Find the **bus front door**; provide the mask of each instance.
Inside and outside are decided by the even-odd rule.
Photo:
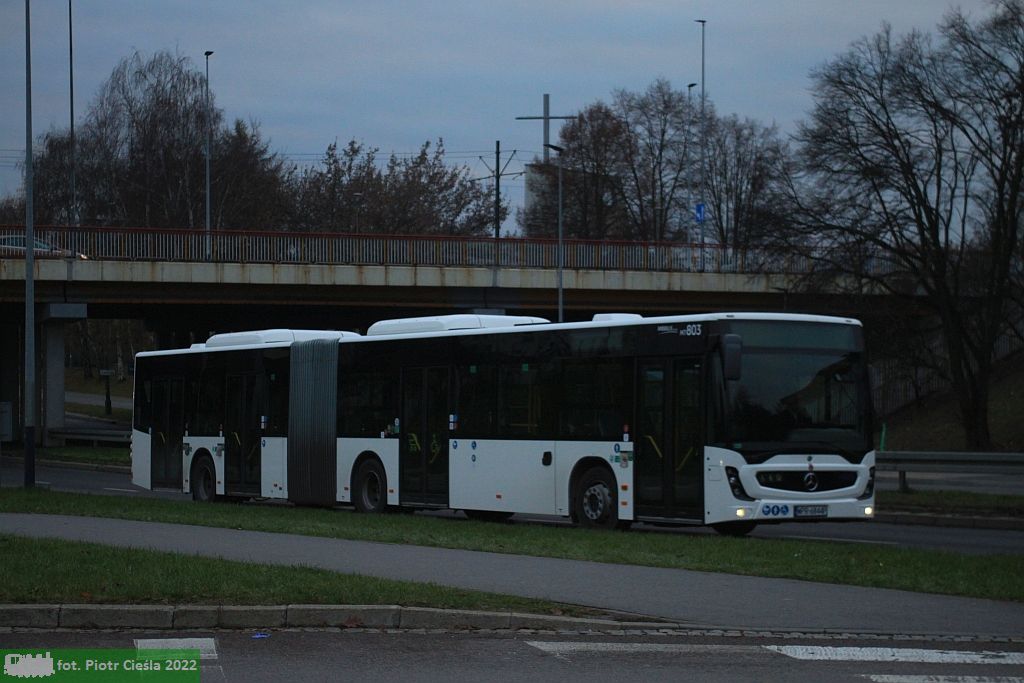
[[[448,506],[449,429],[450,425],[449,392],[449,367],[419,367],[402,370],[402,411],[400,457],[400,503]]]
[[[644,517],[699,520],[703,518],[701,415],[700,404],[701,382],[701,363],[698,357],[640,359],[638,370],[635,451],[636,457],[635,484],[638,514]]]
[[[151,487],[156,488],[181,488],[183,483],[182,478],[182,449],[184,429],[184,409],[183,380],[179,378],[162,378],[153,380],[152,387],[151,477]]]
[[[225,397],[225,416],[223,428],[225,453],[225,492],[229,494],[260,495],[261,462],[260,406],[259,388],[256,374],[241,374],[228,374],[226,378]]]

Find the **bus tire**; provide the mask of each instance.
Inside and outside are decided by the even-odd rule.
[[[199,502],[212,502],[218,499],[216,491],[216,474],[212,459],[206,455],[202,455],[193,462],[190,473],[190,487],[193,500]]]
[[[753,521],[739,521],[735,522],[727,522],[712,524],[711,526],[719,535],[734,537],[742,537],[748,535],[758,524]]]
[[[590,528],[616,529],[619,524],[617,508],[616,481],[613,474],[605,467],[594,467],[583,474],[579,481],[573,500],[574,517],[582,527]]]
[[[387,507],[387,483],[385,470],[379,460],[375,458],[369,458],[362,463],[357,470],[353,483],[353,502],[357,512],[368,513],[383,513]]]

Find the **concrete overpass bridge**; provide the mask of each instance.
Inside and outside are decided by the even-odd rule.
[[[221,331],[251,324],[256,309],[261,321],[308,327],[363,327],[377,318],[396,314],[487,309],[556,317],[558,246],[554,240],[231,232],[96,228],[70,229],[38,229],[37,237],[53,247],[53,257],[37,258],[35,277],[38,303],[85,303],[90,317],[145,318],[157,324],[185,324],[192,321]],[[793,291],[796,278],[810,267],[804,260],[758,252],[733,253],[709,246],[567,240],[564,246],[564,290],[567,319],[587,318],[595,312],[624,311],[647,314],[728,309],[833,310],[843,304],[817,295],[812,300]],[[4,238],[19,235],[18,229],[0,229],[0,304],[7,319],[24,300],[24,259],[2,249]]]
[[[262,232],[99,228],[41,228],[35,235],[46,247],[37,246],[34,273],[44,406],[44,425],[54,426],[63,416],[64,327],[68,321],[83,318],[144,319],[163,347],[183,346],[214,331],[280,327],[363,330],[376,319],[447,312],[502,311],[557,319],[558,242],[554,240]],[[722,310],[782,310],[834,313],[846,312],[843,298],[796,293],[795,282],[811,265],[802,259],[764,252],[734,252],[698,245],[566,240],[563,246],[563,285],[567,320],[586,319],[598,312],[632,312],[646,315]],[[25,270],[23,228],[0,228],[0,400],[17,404],[20,383]]]

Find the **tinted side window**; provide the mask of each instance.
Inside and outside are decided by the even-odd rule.
[[[562,369],[561,381],[562,391],[560,433],[562,438],[582,440],[594,439],[603,440],[620,440],[629,421],[632,390],[632,360],[612,358],[564,362]]]
[[[498,372],[496,366],[490,365],[471,364],[457,367],[458,390],[457,411],[459,434],[471,437],[489,437],[494,435],[497,409]]]
[[[208,366],[203,369],[199,385],[193,434],[210,436],[219,434],[224,418],[224,369],[217,366]]]
[[[338,427],[339,434],[350,437],[380,437],[381,433],[389,434],[389,428],[393,429],[395,419],[398,415],[398,373],[394,367],[368,370],[339,370],[338,402],[339,406]]]
[[[290,362],[290,357],[287,349],[272,349],[264,352],[263,364],[267,391],[267,426],[265,434],[269,436],[287,436],[289,420]]]
[[[499,383],[500,391],[498,411],[499,431],[503,438],[549,438],[554,436],[557,411],[557,389],[552,365],[524,362],[502,365],[499,369]]]
[[[151,413],[152,391],[151,373],[149,366],[149,360],[145,358],[138,358],[136,364],[134,395],[134,406],[133,425],[134,429],[144,432],[148,432],[151,425]]]

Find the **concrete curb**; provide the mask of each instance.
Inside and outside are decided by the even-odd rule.
[[[1011,634],[892,633],[879,631],[852,631],[840,629],[757,629],[668,622],[622,621],[509,612],[494,612],[377,605],[280,605],[274,606],[156,605],[0,604],[0,633],[14,629],[65,630],[129,629],[138,630],[254,630],[303,628],[324,628],[398,630],[489,631],[568,632],[577,634],[638,635],[821,639],[966,642],[1003,642],[1024,643],[1024,636]]]
[[[0,628],[73,629],[146,629],[160,630],[215,629],[336,628],[487,630],[503,629],[574,630],[604,631],[631,628],[656,629],[685,627],[677,623],[653,622],[625,622],[602,619],[591,619],[509,612],[495,612],[409,607],[394,605],[275,605],[242,606],[228,605],[160,605],[0,604]]]

